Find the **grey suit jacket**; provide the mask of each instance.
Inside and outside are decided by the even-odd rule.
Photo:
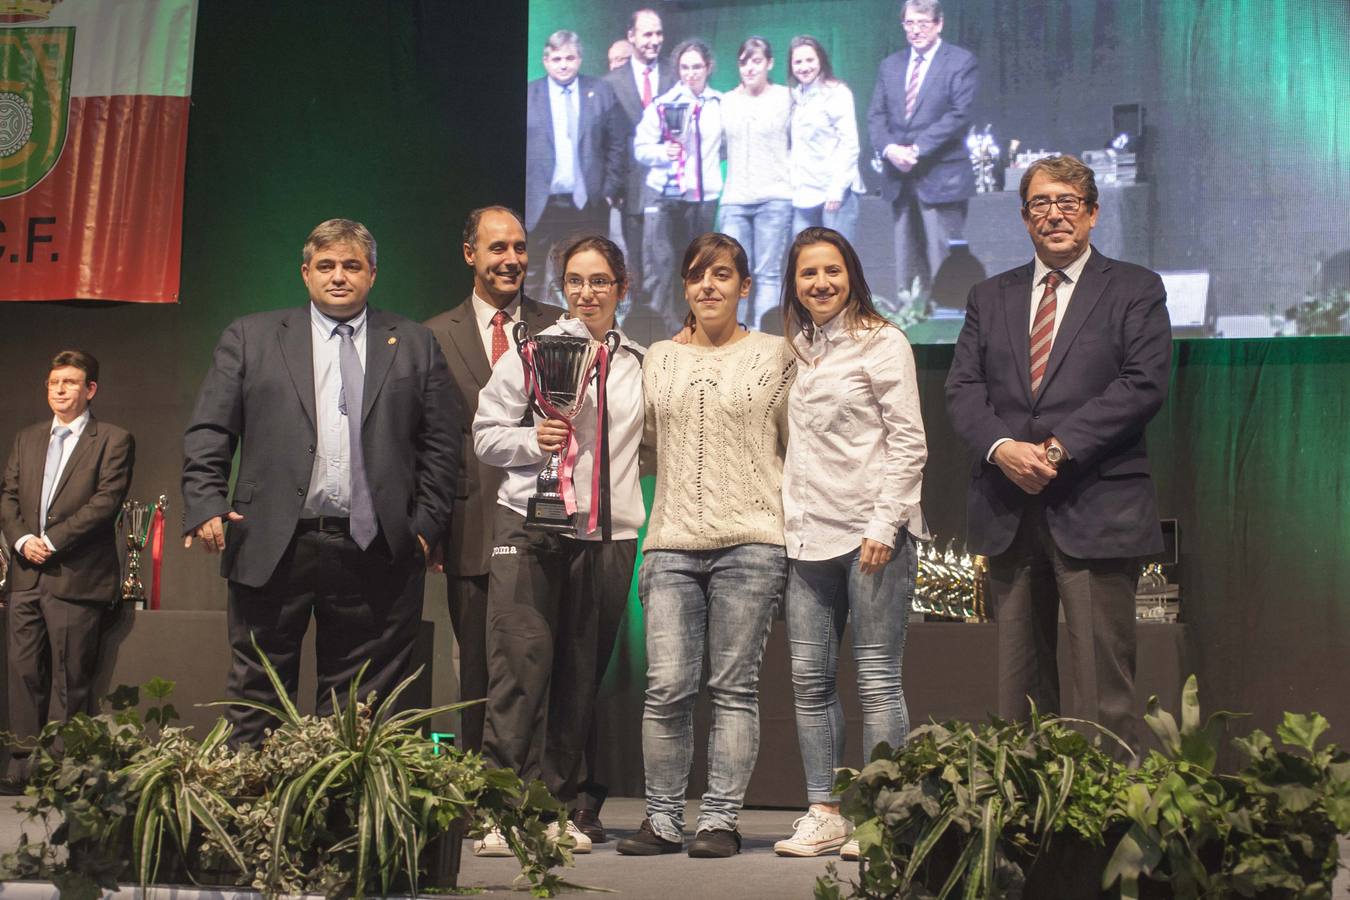
[[[493,522],[499,488],[504,477],[501,470],[479,462],[473,450],[472,423],[477,410],[479,392],[489,379],[492,372],[473,312],[471,298],[467,298],[457,306],[428,320],[425,324],[434,334],[445,355],[458,405],[462,411],[461,428],[461,454],[453,482],[456,508],[444,545],[444,563],[447,574],[462,576],[486,575],[491,555]],[[520,308],[520,317],[533,335],[557,321],[564,310],[523,297]]]
[[[1167,394],[1172,344],[1164,287],[1159,275],[1145,268],[1105,257],[1093,249],[1055,336],[1046,373],[1036,396],[1031,395],[1029,347],[1033,265],[1029,263],[979,283],[970,292],[965,320],[946,382],[947,406],[952,423],[975,455],[968,501],[970,549],[991,556],[1010,546],[1025,508],[1034,500],[983,457],[1000,437],[1039,443],[1054,434],[1073,456],[1034,502],[1043,504],[1052,535],[1062,552],[1084,559],[1138,557],[1162,551],[1162,539],[1143,430]]]
[[[574,83],[579,93],[578,158],[589,204],[602,203],[606,197],[618,197],[622,189],[627,166],[625,120],[608,83],[590,76],[579,75]],[[544,77],[529,83],[527,95],[526,183],[525,223],[527,230],[534,228],[541,216],[550,194],[556,155],[548,79]]]
[[[624,200],[624,209],[627,214],[638,214],[642,212],[643,192],[648,168],[637,162],[634,150],[634,138],[644,110],[630,66],[626,66],[608,73],[603,79],[612,89],[623,115],[626,127],[625,136],[625,154],[628,165],[623,194]],[[653,98],[661,95],[674,86],[676,79],[674,68],[668,60],[660,59],[657,68],[657,83],[654,87]]]
[[[39,567],[17,553],[12,554],[10,584],[13,589],[32,589],[41,575],[52,595],[65,600],[114,603],[119,595],[121,573],[116,540],[116,520],[132,479],[135,453],[134,437],[119,427],[98,421],[92,414],[54,488],[48,511],[47,535],[56,551]],[[51,418],[25,428],[17,435],[0,488],[0,528],[8,548],[26,534],[39,535],[42,486],[51,425]]]
[[[245,518],[229,526],[220,572],[226,577],[251,587],[261,587],[272,575],[300,520],[314,462],[316,436],[310,305],[255,314],[234,321],[220,338],[185,434],[182,483],[185,534],[210,518],[235,510]],[[396,561],[419,553],[417,535],[432,544],[441,539],[452,511],[452,477],[458,466],[460,415],[443,356],[430,332],[423,326],[384,310],[368,308],[366,361],[362,416],[362,448],[380,531]],[[240,455],[233,496],[229,499],[231,467],[236,448]]]
[[[974,175],[965,143],[978,82],[977,61],[969,51],[944,41],[938,48],[921,85],[912,117],[905,118],[906,75],[912,51],[909,47],[882,60],[868,113],[869,133],[874,149],[880,154],[889,144],[918,145],[919,163],[905,174],[886,161],[884,165],[883,197],[894,202],[907,182],[913,184],[920,200],[929,204],[948,203],[967,199],[975,193]]]

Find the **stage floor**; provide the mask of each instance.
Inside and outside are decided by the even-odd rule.
[[[592,854],[577,857],[577,866],[564,872],[564,878],[575,883],[604,888],[630,898],[707,897],[744,898],[748,900],[812,897],[815,879],[824,873],[831,858],[840,865],[841,874],[848,875],[852,864],[840,862],[837,856],[814,859],[785,859],[773,855],[772,843],[788,833],[799,811],[754,809],[743,812],[741,825],[745,843],[740,856],[727,860],[691,860],[682,854],[650,858],[620,857],[615,850],[615,838],[636,829],[643,816],[642,800],[615,797],[606,804],[602,817],[612,836],[608,843],[597,846]],[[519,870],[514,859],[477,859],[472,854],[471,843],[466,841],[459,887],[476,891],[473,896],[525,896],[511,890],[511,883]],[[13,808],[16,798],[0,797],[0,848],[10,849],[18,843],[20,819]],[[1350,900],[1350,873],[1343,868],[1333,890],[1333,900]],[[1342,865],[1350,860],[1350,838],[1341,838]],[[686,816],[691,828],[697,814],[697,803],[690,803]]]

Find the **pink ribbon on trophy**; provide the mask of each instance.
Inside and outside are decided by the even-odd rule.
[[[160,610],[161,573],[162,569],[165,524],[162,506],[156,505],[151,527],[152,579],[150,597],[147,605],[150,610]]]
[[[525,391],[527,396],[531,396],[547,418],[562,421],[567,429],[565,448],[559,467],[559,490],[563,498],[565,511],[570,515],[576,513],[577,506],[573,474],[579,449],[573,437],[573,428],[571,420],[560,413],[539,389],[534,377],[534,343],[528,342],[520,347],[524,360]],[[598,369],[599,381],[597,388],[597,442],[603,422],[605,403],[605,381],[608,373],[609,357],[608,347],[602,344],[597,356],[586,372],[583,383],[588,384],[591,372]],[[597,500],[600,488],[600,471],[597,458],[593,463],[591,505],[587,533],[594,532],[598,521],[598,509]],[[599,446],[595,451],[598,458]]]

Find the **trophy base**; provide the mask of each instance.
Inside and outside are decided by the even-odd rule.
[[[559,498],[534,496],[528,499],[527,514],[523,527],[529,530],[568,534],[576,534],[576,514],[567,514],[564,502]]]

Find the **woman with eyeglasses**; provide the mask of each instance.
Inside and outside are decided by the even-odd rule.
[[[829,56],[822,44],[812,35],[799,35],[790,41],[789,66],[792,95],[790,174],[793,212],[793,235],[811,226],[832,227],[851,243],[854,238],[858,214],[858,195],[865,192],[858,166],[859,142],[854,97],[847,84],[835,77]]]
[[[628,596],[636,552],[637,533],[646,516],[638,478],[638,449],[643,435],[642,348],[619,332],[620,347],[587,383],[584,402],[573,420],[536,417],[531,413],[524,366],[520,358],[501,360],[481,394],[473,427],[475,452],[483,462],[506,470],[498,497],[488,595],[488,700],[483,745],[484,755],[501,767],[515,769],[525,781],[541,777],[552,793],[566,804],[575,801],[597,693],[615,643]],[[562,249],[559,267],[569,314],[539,334],[557,334],[602,341],[616,327],[615,310],[629,288],[624,256],[614,243],[602,236],[585,236]],[[575,497],[575,533],[537,530],[526,525],[530,499],[537,493],[538,476],[555,451],[561,451]],[[478,855],[510,855],[500,833],[487,834]],[[591,842],[571,820],[566,827],[580,853],[590,852]]]
[[[725,95],[723,103],[727,159],[727,179],[720,206],[720,229],[745,247],[754,283],[744,319],[750,329],[762,329],[765,314],[777,309],[781,287],[783,258],[789,241],[792,218],[792,198],[789,181],[784,176],[789,166],[789,121],[793,99],[788,87],[769,81],[775,63],[771,46],[764,37],[752,36],[744,41],[737,54],[740,84]]]
[[[833,229],[810,227],[798,235],[790,249],[783,305],[786,339],[799,363],[788,403],[790,430],[783,481],[786,550],[789,560],[786,612],[800,750],[805,770],[809,810],[795,822],[795,834],[774,846],[780,856],[816,856],[839,849],[845,858],[857,858],[857,848],[832,789],[834,770],[843,764],[844,724],[837,683],[838,652],[845,624],[850,621],[863,717],[864,759],[883,741],[896,748],[905,742],[909,722],[900,674],[917,564],[914,540],[927,538],[920,502],[926,447],[912,350],[902,331],[877,314],[855,248]]]
[[[656,486],[639,577],[639,592],[646,615],[648,681],[642,727],[647,817],[636,834],[619,842],[619,853],[648,856],[683,850],[685,795],[694,752],[693,711],[706,655],[712,724],[708,747],[707,788],[688,853],[692,857],[729,857],[740,851],[738,817],[758,751],[758,681],[765,644],[785,581],[781,479],[787,433],[786,404],[796,365],[783,339],[740,329],[737,310],[753,288],[748,261],[740,244],[724,234],[708,233],[692,241],[680,267],[686,300],[697,324],[686,344],[664,341],[654,344],[644,366],[647,444],[656,450]]]

